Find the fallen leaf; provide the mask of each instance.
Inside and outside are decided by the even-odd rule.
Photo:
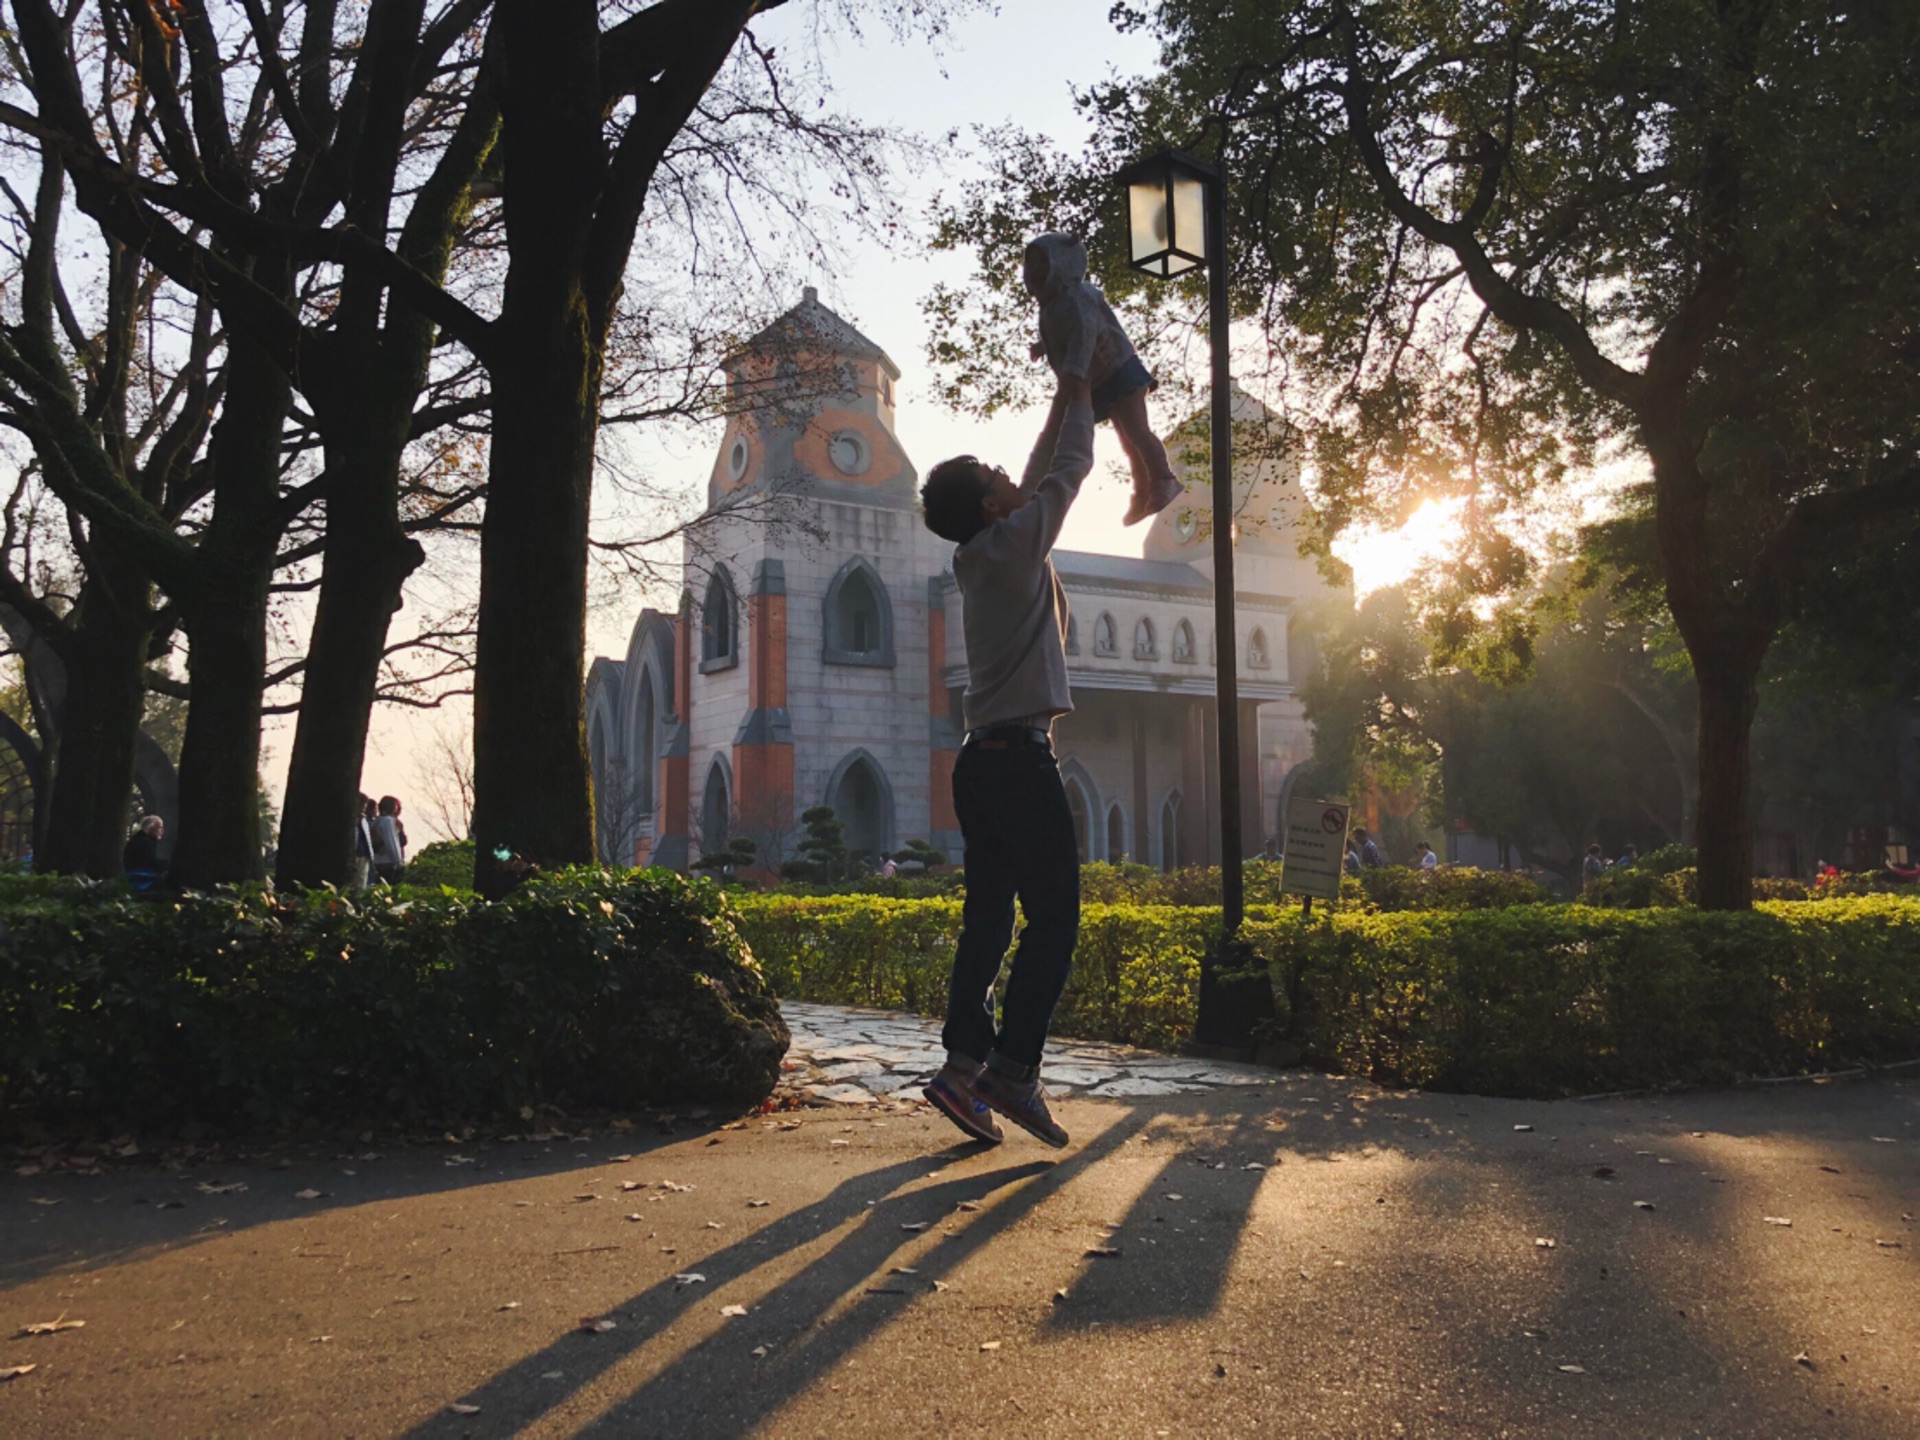
[[[747,1201],[747,1208],[765,1208],[769,1206],[771,1201],[763,1199],[757,1199]]]
[[[1068,1291],[1063,1288],[1055,1291],[1052,1297],[1052,1303],[1058,1305],[1067,1303],[1069,1296]]]
[[[1794,1358],[1794,1362],[1810,1370],[1818,1369],[1817,1365],[1806,1352],[1799,1352]]]
[[[1534,1126],[1530,1124],[1515,1124],[1512,1129],[1516,1132],[1522,1133],[1533,1132]]]
[[[1771,1225],[1790,1228],[1794,1222],[1789,1218],[1780,1216],[1763,1216],[1764,1223]]]
[[[1877,1143],[1897,1143],[1895,1137],[1873,1136],[1872,1140]]]
[[[937,1280],[930,1281],[932,1291],[936,1293],[943,1292],[951,1288],[948,1283]]]
[[[1611,1178],[1615,1173],[1614,1168],[1610,1166],[1602,1164],[1594,1167],[1592,1174],[1597,1178]]]
[[[850,1145],[850,1142],[844,1139],[840,1139],[836,1138],[829,1141],[830,1147],[846,1147]]]
[[[768,1346],[761,1345],[754,1348],[751,1354],[757,1358],[763,1358],[769,1353]]]
[[[1875,1243],[1879,1248],[1903,1248],[1902,1242],[1882,1239],[1877,1239]]]
[[[38,1164],[26,1164],[16,1168],[15,1174],[22,1177],[30,1177],[43,1173],[43,1167]]]
[[[583,1317],[580,1323],[580,1329],[587,1333],[597,1334],[609,1332],[617,1328],[617,1322],[613,1319],[601,1317]]]
[[[577,1194],[572,1197],[575,1202],[586,1202],[599,1200],[600,1196],[596,1193],[586,1192]]]
[[[1822,1164],[1818,1167],[1823,1172],[1837,1175],[1843,1173],[1839,1168],[1831,1165]]]
[[[672,1276],[677,1285],[685,1286],[700,1283],[705,1283],[706,1279],[704,1274],[696,1272],[684,1272]]]
[[[1553,1238],[1537,1237],[1534,1241],[1535,1246],[1538,1248],[1551,1250],[1557,1248],[1557,1243]]]
[[[196,1190],[200,1193],[208,1195],[218,1195],[244,1192],[248,1188],[245,1182],[218,1183],[203,1181],[196,1184]]]
[[[322,1198],[323,1192],[316,1189],[308,1188],[295,1193],[294,1198],[301,1200],[311,1200]]]
[[[1184,1200],[1184,1196],[1180,1193],[1166,1192],[1163,1197],[1167,1200],[1173,1202],[1179,1202]]]
[[[1576,1364],[1564,1364],[1557,1367],[1561,1372],[1571,1374],[1586,1374],[1585,1368]]]
[[[730,1304],[720,1307],[720,1314],[724,1317],[734,1318],[743,1317],[748,1313],[745,1306],[737,1304]]]
[[[1095,1246],[1087,1248],[1083,1253],[1083,1258],[1118,1258],[1122,1253],[1119,1247],[1109,1246]]]
[[[1635,1208],[1651,1211],[1656,1208],[1653,1202],[1644,1200],[1637,1200],[1633,1202]]]
[[[633,1212],[628,1214],[624,1217],[627,1222],[639,1222],[643,1219],[639,1212]]]
[[[38,1367],[34,1362],[10,1367],[0,1367],[0,1382],[9,1381],[30,1373]]]
[[[473,1404],[456,1402],[449,1405],[448,1410],[454,1415],[468,1416],[481,1413],[481,1407]]]
[[[501,1303],[496,1308],[497,1311],[510,1311],[520,1308],[521,1302],[515,1301]]]
[[[44,1207],[50,1207],[58,1205],[60,1202],[57,1198],[37,1197],[32,1197],[29,1203]]]
[[[900,1227],[903,1231],[916,1233],[925,1231],[929,1228],[931,1222],[922,1221],[902,1223]]]
[[[1242,1166],[1243,1171],[1261,1171],[1265,1169],[1265,1165],[1259,1162],[1250,1162]]]
[[[672,1193],[685,1193],[690,1192],[696,1187],[692,1184],[683,1184],[663,1179],[655,1188]]]
[[[993,1351],[997,1351],[1001,1346],[1002,1341],[994,1340],[980,1343],[979,1349],[984,1352]]]
[[[723,1228],[721,1222],[713,1221],[704,1222],[703,1228],[713,1230],[718,1230]]]
[[[85,1327],[85,1320],[68,1320],[63,1316],[52,1321],[31,1323],[23,1327],[17,1334],[16,1338],[28,1336],[51,1334]]]
[[[560,1370],[551,1370],[546,1372],[542,1372],[540,1376],[541,1380],[547,1380],[552,1381],[564,1378],[564,1372]]]
[[[645,1187],[645,1181],[629,1180],[620,1182],[619,1187],[622,1192],[630,1192],[639,1190]]]
[[[913,1267],[903,1266],[898,1266],[891,1269],[890,1273],[898,1275],[905,1275],[910,1276],[919,1274],[917,1269]]]
[[[958,1211],[967,1212],[977,1212],[981,1207],[977,1202],[967,1201],[960,1201],[955,1207]]]

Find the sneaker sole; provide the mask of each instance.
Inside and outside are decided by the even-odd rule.
[[[972,1139],[991,1144],[1001,1143],[1004,1138],[1003,1134],[978,1127],[970,1115],[964,1116],[958,1110],[956,1101],[952,1095],[940,1087],[931,1084],[923,1088],[922,1095],[954,1124]]]
[[[978,1095],[990,1108],[1012,1123],[1051,1148],[1064,1149],[1070,1142],[1070,1136],[1063,1130],[1048,1131],[1040,1128],[1022,1114],[999,1103],[990,1094],[978,1090]]]

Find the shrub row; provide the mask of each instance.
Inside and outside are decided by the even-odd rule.
[[[1280,1034],[1310,1061],[1386,1083],[1509,1095],[1559,1095],[1793,1073],[1920,1056],[1920,900],[1871,897],[1764,906],[1750,915],[1543,905],[1457,911],[1341,912],[1304,921],[1292,907],[1250,909],[1245,936],[1275,980]],[[947,969],[961,919],[958,900],[742,898],[740,925],[777,991],[795,998],[944,1012]],[[1081,941],[1055,1026],[1059,1033],[1148,1045],[1168,1045],[1190,1030],[1201,953],[1209,943],[1212,917],[1198,908],[1083,905]]]
[[[454,895],[402,898],[384,890],[278,897],[265,889],[141,899],[122,886],[34,877],[0,879],[0,1101],[13,1116],[70,1114],[147,1121],[262,1122],[305,1116],[441,1119],[499,1114],[529,1103],[622,1108],[695,1096],[753,1103],[771,1091],[788,1038],[776,1004],[714,886],[657,871],[614,873],[586,870],[543,877],[496,905]]]

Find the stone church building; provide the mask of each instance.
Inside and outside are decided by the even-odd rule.
[[[766,863],[793,856],[802,810],[824,802],[843,823],[849,848],[877,855],[922,836],[958,861],[962,845],[949,791],[968,669],[950,546],[924,529],[917,512],[918,471],[895,434],[896,364],[807,289],[804,300],[728,364],[736,389],[830,366],[833,380],[804,403],[742,407],[722,437],[708,486],[708,523],[686,552],[687,587],[674,614],[643,610],[622,659],[596,658],[587,683],[589,739],[603,856],[681,868],[739,833],[754,838]],[[1054,561],[1072,606],[1068,651],[1075,710],[1055,723],[1056,746],[1084,857],[1172,867],[1218,860],[1213,587],[1204,423],[1168,441],[1189,493],[1150,523],[1142,558],[1055,550]],[[1292,679],[1310,651],[1295,616],[1327,584],[1296,544],[1304,503],[1291,453],[1238,440],[1237,629],[1246,853],[1276,834],[1288,778],[1312,746]],[[1273,418],[1251,397],[1236,397],[1236,435],[1266,433]]]

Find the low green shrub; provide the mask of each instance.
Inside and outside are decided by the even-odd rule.
[[[403,899],[386,890],[282,896],[260,889],[142,899],[123,886],[39,877],[0,879],[0,1099],[15,1116],[69,1114],[146,1121],[260,1122],[305,1116],[442,1119],[498,1114],[528,1103],[621,1108],[694,1097],[754,1103],[771,1091],[788,1038],[774,998],[734,926],[730,906],[714,887],[659,871],[575,870],[537,879],[497,904],[458,896]]]
[[[1415,911],[1344,909],[1303,919],[1295,906],[1251,906],[1244,934],[1274,978],[1282,1036],[1315,1063],[1393,1084],[1512,1095],[1557,1095],[1803,1072],[1920,1055],[1920,900],[1873,897],[1765,905],[1752,914],[1554,905]],[[777,991],[792,998],[906,1008],[940,1016],[962,908],[957,900],[803,899],[766,895],[742,901],[740,926]],[[1082,906],[1081,938],[1054,1026],[1059,1034],[1151,1045],[1168,1045],[1191,1030],[1199,963],[1216,917],[1199,907],[1095,904]]]
[[[402,877],[403,885],[431,890],[444,888],[463,893],[471,893],[474,879],[475,847],[471,839],[432,842],[424,847],[407,861]]]

